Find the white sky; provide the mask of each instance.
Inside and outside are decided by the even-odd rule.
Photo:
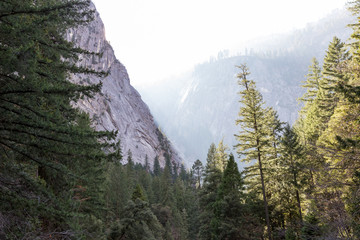
[[[226,49],[232,49],[240,46],[242,42],[270,34],[287,32],[294,29],[304,27],[307,23],[312,22],[327,15],[335,8],[342,8],[347,1],[343,0],[93,0],[105,25],[107,39],[115,50],[116,57],[125,65],[129,73],[132,85],[137,86],[149,84],[180,73],[189,69],[196,64],[207,60],[212,56],[216,56],[219,51]]]

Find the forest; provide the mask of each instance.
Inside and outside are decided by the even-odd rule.
[[[184,240],[189,239],[212,240],[260,239],[265,240],[360,239],[360,22],[349,23],[353,30],[351,40],[345,43],[335,36],[330,43],[321,65],[315,57],[310,64],[308,74],[302,85],[307,92],[298,100],[303,104],[298,119],[293,126],[280,121],[275,110],[266,105],[245,63],[238,63],[239,102],[238,117],[234,122],[240,131],[234,133],[237,140],[237,146],[227,146],[222,142],[210,144],[204,165],[199,159],[190,168],[172,161],[169,154],[165,153],[166,164],[161,164],[158,157],[151,159],[145,158],[143,164],[134,163],[131,151],[124,160],[120,142],[115,141],[117,132],[95,131],[90,116],[73,107],[73,103],[101,91],[101,85],[79,85],[68,81],[75,74],[106,76],[108,72],[98,72],[79,63],[80,57],[86,55],[96,57],[99,53],[90,52],[75,46],[64,38],[67,30],[91,22],[94,12],[90,7],[91,0],[1,0],[0,5],[0,234],[0,239],[109,239]],[[349,3],[349,11],[360,18],[360,0]],[[241,172],[237,167],[237,158],[248,164]]]

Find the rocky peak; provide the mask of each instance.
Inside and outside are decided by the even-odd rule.
[[[144,163],[146,154],[148,157],[150,165],[156,156],[159,156],[160,163],[163,167],[165,163],[165,155],[170,154],[173,163],[181,163],[182,159],[172,145],[156,125],[148,107],[142,100],[140,94],[131,86],[129,77],[125,66],[116,59],[113,49],[105,37],[105,28],[98,12],[95,12],[94,20],[90,24],[74,29],[68,30],[67,39],[72,41],[78,46],[92,52],[101,53],[101,56],[88,56],[84,55],[80,56],[80,64],[98,71],[109,71],[109,75],[104,78],[81,74],[72,76],[71,81],[84,85],[91,84],[96,84],[102,81],[103,85],[101,92],[91,99],[81,100],[74,105],[90,114],[93,124],[97,130],[118,130],[118,137],[121,141],[121,148],[124,156],[123,163],[125,163],[127,158],[128,152],[130,149],[134,162]],[[91,6],[95,9],[94,5]]]

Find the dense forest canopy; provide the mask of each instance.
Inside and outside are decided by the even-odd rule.
[[[134,164],[131,151],[123,160],[119,143],[113,142],[117,133],[94,131],[88,115],[73,107],[72,103],[84,97],[90,97],[100,89],[101,85],[80,86],[69,81],[73,74],[94,74],[106,77],[106,72],[98,72],[80,65],[77,58],[82,55],[98,56],[98,54],[80,49],[64,39],[66,30],[90,22],[94,13],[89,0],[5,0],[0,2],[0,231],[0,239],[203,239],[287,239],[360,239],[360,168],[359,164],[360,118],[360,22],[351,23],[353,33],[350,43],[344,43],[336,37],[330,42],[323,61],[313,59],[303,86],[306,91],[300,100],[304,104],[294,125],[281,122],[274,108],[267,107],[246,64],[240,62],[238,68],[239,102],[237,124],[235,153],[249,166],[240,173],[234,156],[223,141],[210,145],[204,165],[199,159],[188,170],[183,166],[171,161],[171,156],[165,154],[166,164],[162,169],[158,156],[151,160],[145,157],[144,164]],[[354,1],[348,6],[356,16],[360,13],[360,1]]]

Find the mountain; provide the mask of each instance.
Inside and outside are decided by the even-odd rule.
[[[82,55],[79,60],[81,64],[97,71],[109,71],[109,75],[103,79],[96,76],[82,75],[78,75],[72,76],[71,81],[85,85],[90,84],[98,84],[101,80],[103,84],[101,92],[91,99],[85,99],[76,103],[76,106],[89,114],[93,121],[93,124],[97,130],[118,131],[118,138],[121,142],[121,148],[125,159],[127,159],[128,151],[131,150],[133,162],[144,163],[147,154],[150,163],[154,161],[155,156],[159,156],[160,164],[164,167],[166,154],[170,155],[173,163],[181,163],[182,159],[175,149],[158,127],[148,107],[141,98],[140,94],[131,86],[129,77],[126,69],[124,65],[116,59],[113,49],[105,37],[105,27],[97,11],[94,18],[90,24],[74,29],[69,30],[67,34],[67,39],[72,41],[78,46],[91,52],[101,53],[99,57]]]
[[[185,155],[185,159],[190,164],[197,159],[205,161],[208,148],[212,142],[217,143],[222,139],[229,146],[231,151],[235,152],[233,147],[236,143],[234,136],[239,130],[235,123],[239,109],[239,88],[236,77],[238,70],[235,66],[244,63],[248,65],[251,73],[250,77],[254,79],[268,106],[273,106],[277,110],[281,120],[293,123],[297,117],[297,113],[300,107],[297,101],[304,91],[301,87],[307,73],[312,57],[316,57],[321,62],[329,43],[335,35],[344,40],[349,38],[351,30],[345,26],[354,20],[346,10],[337,10],[325,18],[315,23],[309,24],[304,29],[296,30],[289,34],[275,35],[252,41],[235,51],[242,53],[231,56],[225,51],[219,53],[219,57],[211,59],[207,62],[197,65],[190,71],[172,79],[168,79],[151,87],[139,89],[167,135]]]

